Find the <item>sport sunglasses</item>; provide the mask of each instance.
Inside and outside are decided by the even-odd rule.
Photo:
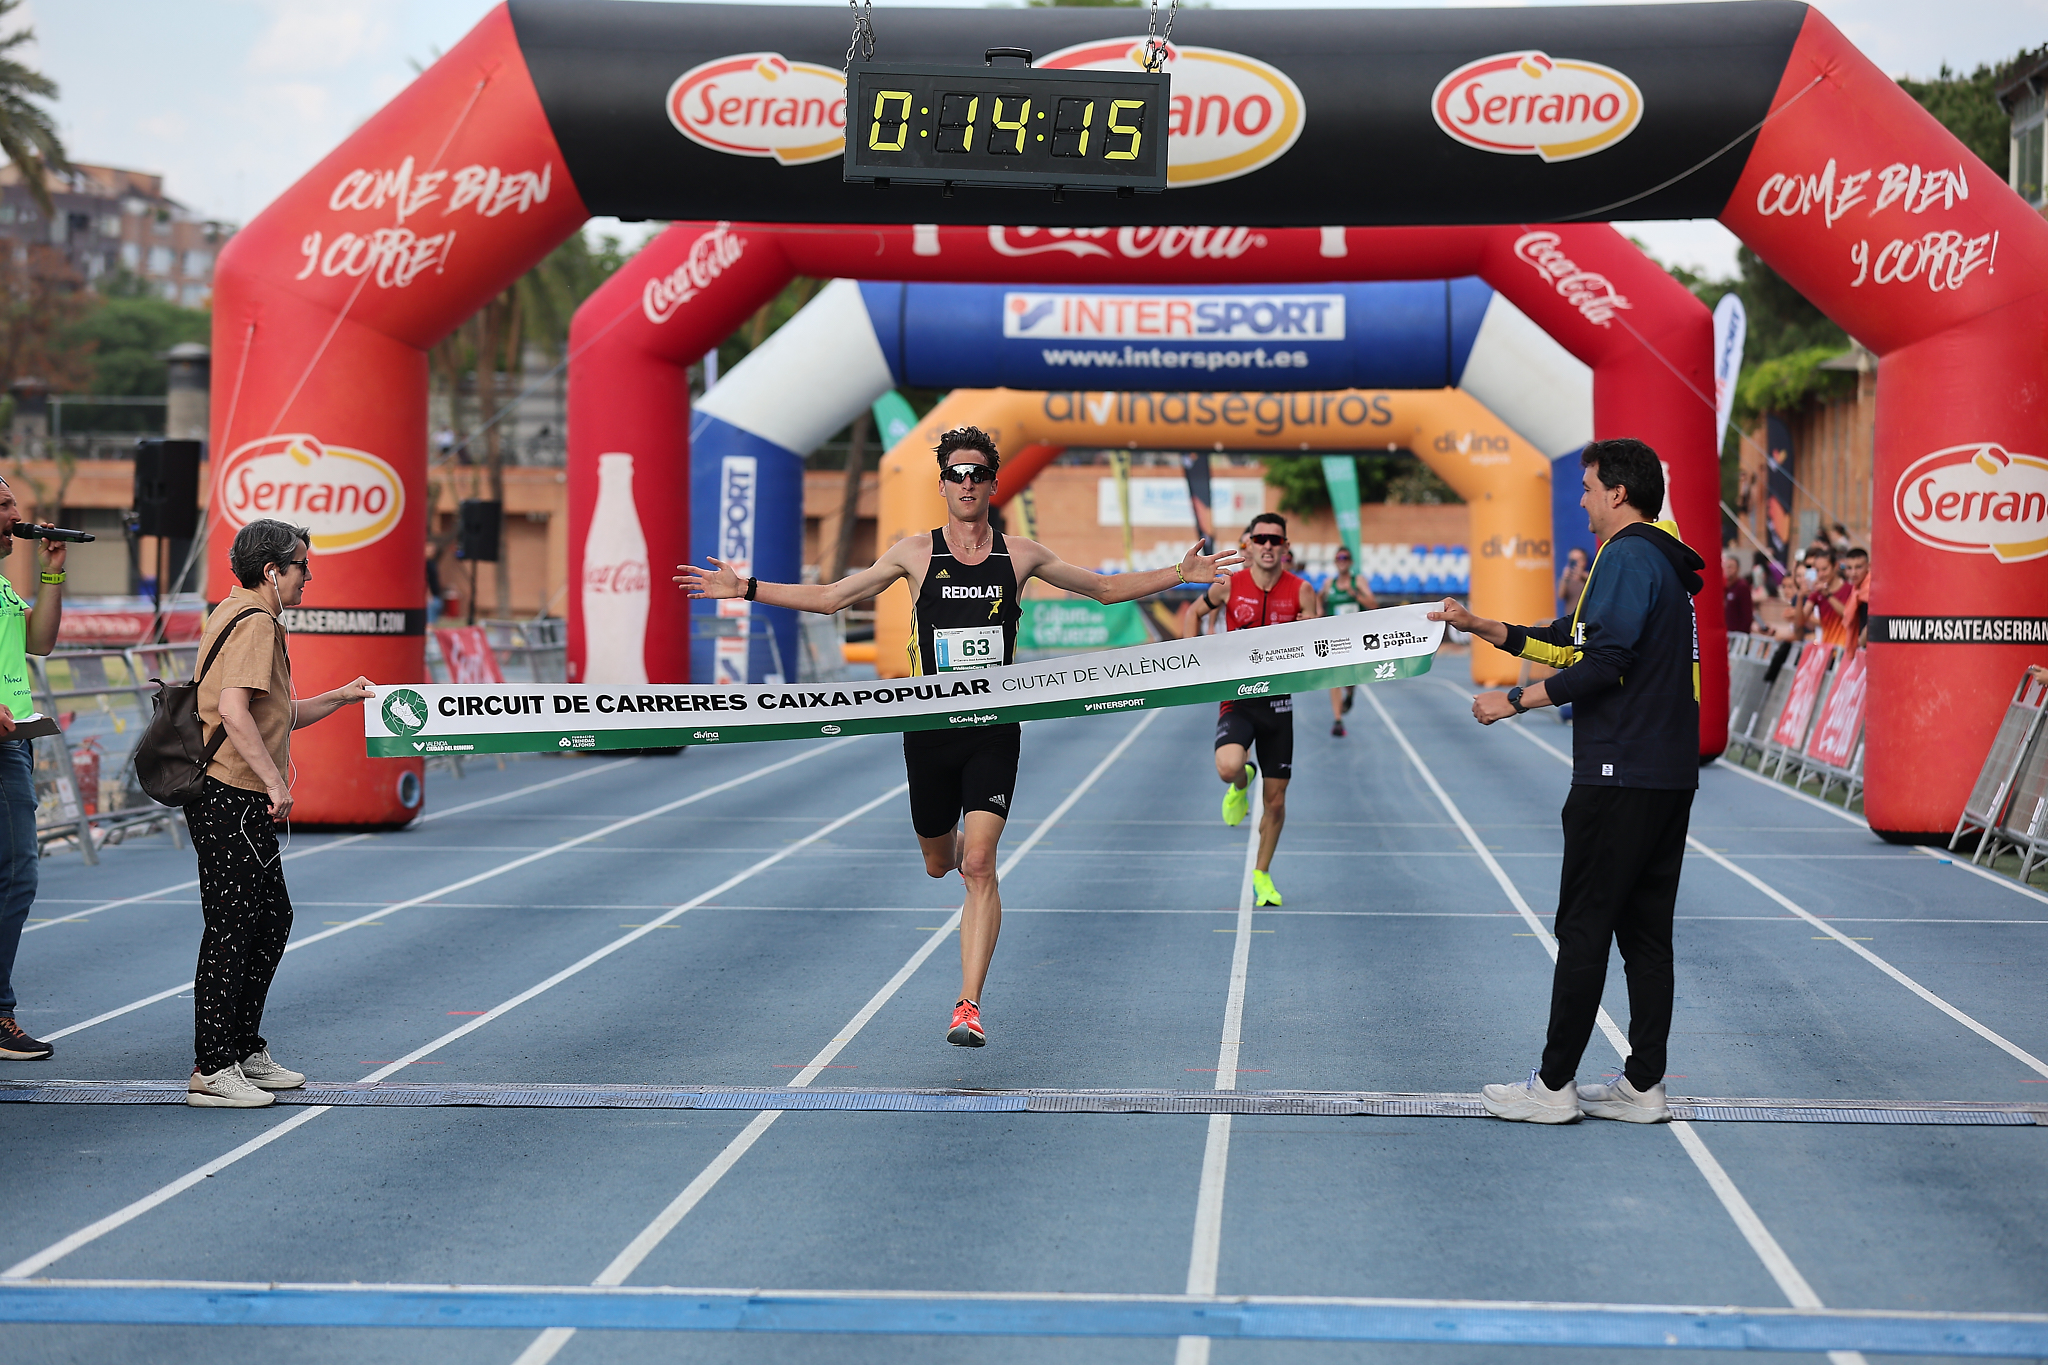
[[[997,477],[997,471],[983,464],[971,463],[959,463],[944,467],[941,472],[942,481],[961,485],[970,481],[975,484],[993,483]]]
[[[1276,534],[1261,533],[1247,537],[1249,543],[1262,546],[1277,546],[1287,544],[1287,536]]]

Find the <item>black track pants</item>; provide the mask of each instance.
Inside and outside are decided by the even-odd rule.
[[[204,929],[195,977],[195,1061],[200,1071],[211,1074],[266,1047],[259,1031],[268,991],[294,919],[282,870],[277,836],[264,794],[237,788],[208,777],[202,797],[186,808],[187,821],[197,855]]]
[[[1694,791],[1573,785],[1562,812],[1564,851],[1555,932],[1559,944],[1541,1078],[1552,1090],[1572,1082],[1596,1021],[1606,977],[1610,939],[1619,944],[1629,991],[1631,1053],[1623,1073],[1639,1090],[1662,1082],[1673,1006],[1673,917]]]

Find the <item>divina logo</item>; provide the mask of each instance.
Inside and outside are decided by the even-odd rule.
[[[2048,555],[2048,459],[2008,452],[1994,442],[1955,445],[1926,455],[1907,468],[1894,489],[1894,515],[1903,530],[1921,543],[1950,552],[1993,555],[2003,563],[2020,562]]]
[[[1624,139],[1640,123],[1644,99],[1633,81],[1618,70],[1592,62],[1551,57],[1539,51],[1500,53],[1465,64],[1442,79],[1434,92],[1431,109],[1439,126],[1454,139],[1480,150],[1500,154],[1540,156],[1545,162],[1567,161],[1596,153]]]
[[[382,458],[365,451],[324,443],[309,433],[288,433],[263,437],[236,448],[222,463],[219,507],[236,527],[270,516],[307,526],[312,532],[312,549],[324,553],[342,553],[362,548],[383,539],[397,525],[405,506],[404,484],[395,469]]]

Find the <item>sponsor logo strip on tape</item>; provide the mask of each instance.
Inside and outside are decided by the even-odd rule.
[[[1022,721],[1271,696],[1416,676],[1427,671],[1442,637],[1442,625],[1425,620],[1428,606],[1405,606],[1027,664],[851,685],[604,686],[557,684],[420,685],[386,688],[380,705],[365,708],[366,740],[372,757],[661,747],[936,729],[971,729]]]

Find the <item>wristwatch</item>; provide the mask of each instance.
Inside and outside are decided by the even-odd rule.
[[[1525,689],[1519,685],[1509,689],[1506,694],[1506,698],[1517,714],[1525,714],[1529,709],[1522,704],[1522,697]]]

